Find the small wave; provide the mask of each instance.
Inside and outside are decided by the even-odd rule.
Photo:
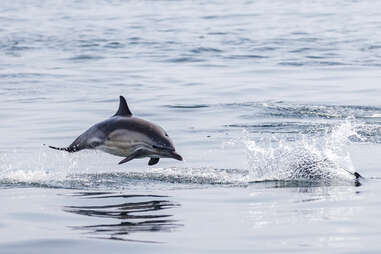
[[[192,49],[190,52],[197,54],[204,53],[220,53],[224,51],[221,50],[216,48],[204,47],[199,47]]]
[[[324,61],[320,60],[310,61],[305,61],[302,60],[298,61],[283,61],[278,63],[279,65],[286,66],[300,67],[303,66],[342,66],[349,65],[348,63],[344,63],[336,61],[327,61],[329,60]]]
[[[100,46],[100,44],[92,41],[90,40],[79,40],[78,42],[78,46],[82,48],[96,48]]]
[[[125,45],[119,42],[110,42],[105,45],[103,46],[106,48],[113,48],[111,49],[124,48],[125,46]]]
[[[308,52],[314,50],[313,48],[306,47],[302,47],[300,48],[294,49],[289,51],[289,53],[299,53]]]
[[[234,60],[251,59],[261,59],[268,58],[268,56],[258,55],[248,54],[246,55],[233,55],[227,56],[224,58]]]
[[[206,61],[203,59],[192,57],[178,57],[176,58],[171,58],[166,60],[166,62],[175,63],[192,63],[198,62],[202,62]]]
[[[205,108],[209,107],[208,105],[204,104],[197,104],[185,105],[181,105],[177,104],[179,105],[166,105],[164,106],[168,108],[181,109],[192,109]]]
[[[67,60],[74,61],[81,61],[98,60],[102,59],[105,57],[94,55],[78,55],[67,59]]]
[[[258,133],[285,133],[292,134],[290,133],[298,134],[309,133],[307,134],[318,133],[324,133],[330,125],[329,124],[317,123],[292,122],[281,122],[283,123],[275,122],[266,122],[268,123],[248,124],[235,124],[225,125],[225,127],[234,128],[243,128],[248,131]]]

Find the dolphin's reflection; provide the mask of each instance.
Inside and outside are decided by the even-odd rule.
[[[72,226],[73,229],[85,231],[88,236],[94,238],[129,241],[150,242],[156,241],[141,241],[128,238],[129,235],[135,232],[157,232],[159,231],[170,232],[181,226],[177,220],[171,219],[172,214],[168,214],[167,210],[179,206],[179,205],[168,200],[168,196],[150,195],[123,195],[110,192],[77,192],[72,195],[84,198],[98,204],[75,206],[65,206],[63,210],[70,213],[87,216],[94,217],[117,220],[117,223],[101,223],[92,225],[80,226]],[[110,220],[99,219],[105,222]],[[98,203],[102,200],[101,204]]]

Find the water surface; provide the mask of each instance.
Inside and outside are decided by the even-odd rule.
[[[0,6],[0,139],[0,184],[1,192],[0,253],[62,253],[67,251],[89,253],[123,253],[127,251],[164,253],[259,252],[263,253],[296,252],[379,253],[380,215],[381,110],[379,81],[381,77],[381,7],[379,2],[366,1],[223,1],[52,1],[5,1]],[[119,95],[124,95],[135,115],[159,124],[167,130],[185,161],[162,159],[159,164],[149,168],[145,159],[118,165],[120,158],[99,152],[87,151],[71,154],[50,150],[45,145],[66,146],[91,125],[113,115],[117,109]],[[359,172],[364,178],[356,182],[352,172]]]

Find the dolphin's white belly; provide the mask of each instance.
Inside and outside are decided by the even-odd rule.
[[[115,142],[106,141],[103,145],[98,146],[97,149],[98,149],[107,153],[109,153],[117,156],[126,157],[134,152],[138,149],[143,147],[142,145],[134,144],[130,144]]]
[[[148,155],[150,152],[151,145],[146,143],[142,140],[131,138],[124,136],[119,136],[115,137],[115,135],[112,139],[108,139],[101,145],[96,148],[107,153],[113,154],[114,155],[123,157],[127,157],[138,150],[142,149],[146,151]]]
[[[165,155],[160,155],[153,147],[154,144],[152,140],[145,135],[141,133],[129,130],[124,129],[120,129],[114,131],[108,135],[102,145],[97,146],[96,149],[100,150],[113,155],[124,157],[128,157],[133,154],[140,150],[139,155],[135,158],[141,158],[145,157],[156,158],[169,157]]]
[[[134,152],[134,150],[132,149],[119,149],[115,147],[103,145],[101,145],[96,148],[96,149],[114,155],[124,157],[126,157]]]

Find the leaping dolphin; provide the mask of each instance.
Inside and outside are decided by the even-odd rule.
[[[120,102],[118,111],[110,118],[94,125],[74,140],[70,146],[62,148],[50,146],[50,148],[70,152],[76,152],[85,149],[97,149],[117,156],[126,157],[118,163],[120,164],[125,163],[133,159],[148,157],[150,158],[148,165],[154,165],[158,163],[160,158],[173,158],[181,161],[182,157],[176,152],[172,141],[164,129],[155,124],[133,116],[124,97],[120,95]]]

